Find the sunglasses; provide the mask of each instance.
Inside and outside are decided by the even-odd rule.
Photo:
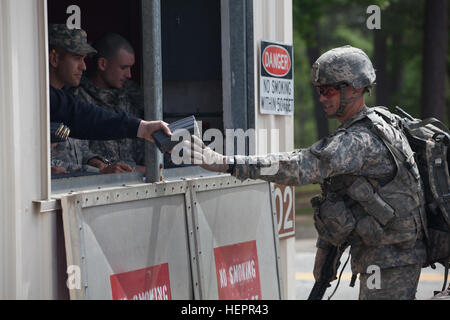
[[[342,89],[348,86],[348,84],[344,83],[343,84],[329,85],[318,86],[316,87],[318,94],[323,96],[327,98],[330,98],[335,95]]]

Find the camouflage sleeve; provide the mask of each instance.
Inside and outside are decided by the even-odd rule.
[[[289,153],[270,154],[266,156],[235,156],[235,169],[233,173],[239,180],[252,179],[261,179],[267,181],[285,185],[301,185],[320,182],[319,159],[311,153],[308,149],[304,149]]]
[[[73,139],[70,138],[66,141],[55,144],[57,145],[51,148],[51,166],[61,167],[65,168],[68,172],[73,171],[79,170],[81,168],[81,164],[77,163],[76,151],[74,151],[75,145]]]
[[[67,170],[67,172],[73,172],[81,170],[83,166],[76,163],[59,159],[52,158],[51,161],[51,166],[57,167],[61,167]]]
[[[90,154],[83,144],[87,141],[85,141],[69,138],[67,141],[58,143],[55,147],[52,147],[51,152],[51,166],[61,167],[65,168],[69,172],[82,172],[80,171],[98,172],[98,169],[87,165],[84,161],[86,162],[95,156],[90,156]],[[89,158],[86,160],[83,159],[83,164],[81,158],[86,155]]]
[[[362,129],[339,131],[335,135],[325,138],[308,148],[290,153],[270,154],[266,156],[235,156],[235,168],[233,175],[242,181],[248,178],[259,179],[286,185],[301,185],[322,183],[324,179],[334,176],[345,174],[370,176],[374,177],[389,175],[394,169],[394,164],[387,149],[380,140],[367,130]]]

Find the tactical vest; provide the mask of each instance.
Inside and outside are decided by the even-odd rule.
[[[316,209],[315,224],[322,239],[336,246],[347,243],[353,246],[361,246],[380,247],[393,245],[399,249],[413,248],[417,240],[423,238],[423,231],[425,223],[423,201],[423,194],[419,172],[414,159],[414,155],[404,135],[400,129],[398,119],[392,114],[383,108],[371,108],[340,128],[337,132],[346,130],[357,122],[367,127],[381,139],[395,161],[396,169],[392,176],[385,180],[375,179],[360,176],[342,175],[326,179],[322,185],[322,197],[311,200]]]

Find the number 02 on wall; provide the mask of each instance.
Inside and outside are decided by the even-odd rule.
[[[274,184],[272,185],[274,203],[277,215],[278,228],[279,238],[283,239],[295,236],[295,221],[294,217],[295,207],[294,200],[295,202],[295,188],[290,186],[285,186]]]

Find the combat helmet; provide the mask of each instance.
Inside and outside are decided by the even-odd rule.
[[[366,88],[369,92],[375,83],[376,75],[372,63],[367,55],[360,49],[347,45],[327,51],[319,57],[312,67],[312,82],[314,86],[335,85],[342,85],[341,90],[341,105],[335,116],[339,117],[342,115],[347,105],[358,98],[346,99],[343,89],[348,85],[356,89]]]

